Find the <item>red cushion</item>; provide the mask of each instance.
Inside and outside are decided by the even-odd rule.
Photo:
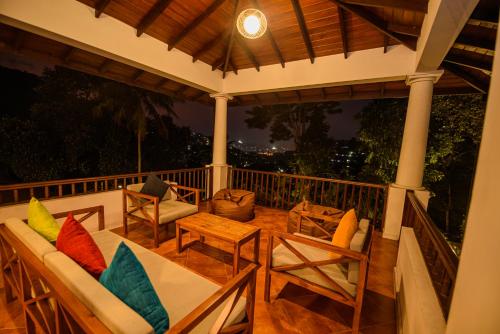
[[[106,265],[103,255],[90,235],[87,231],[79,222],[75,220],[72,213],[69,213],[61,229],[56,242],[56,248],[71,258],[94,277],[98,279],[107,266]]]

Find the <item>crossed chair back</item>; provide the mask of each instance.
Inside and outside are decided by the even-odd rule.
[[[144,223],[153,228],[154,244],[155,248],[159,246],[159,228],[160,222],[159,205],[161,201],[165,200],[165,196],[161,199],[157,197],[141,193],[141,192],[128,189],[122,189],[123,199],[123,226],[124,234],[128,235],[128,220]],[[182,186],[172,182],[167,192],[170,192],[171,199],[187,203],[189,203],[188,199],[194,196],[194,205],[198,206],[200,199],[200,189]],[[153,207],[152,215],[147,209]],[[179,189],[183,191],[181,195]],[[138,183],[136,186],[141,187]]]
[[[352,326],[352,333],[359,333],[359,325],[365,287],[367,280],[369,266],[373,229],[370,223],[361,251],[346,249],[334,246],[329,242],[312,237],[296,234],[274,231],[269,236],[266,264],[264,298],[266,302],[270,301],[271,276],[277,276],[290,282],[349,306],[353,307],[354,311]],[[329,265],[343,266],[346,272],[348,265],[359,264],[359,270],[354,290],[348,281],[352,278],[346,273],[345,280],[332,277],[324,268]],[[290,264],[278,265],[273,265],[273,253],[276,240],[299,260]],[[300,277],[289,272],[302,269],[310,269],[317,278],[313,280]],[[304,253],[304,246],[326,254],[319,259],[312,258]],[[336,254],[336,256],[328,256],[328,254]],[[351,287],[348,292],[347,286]]]

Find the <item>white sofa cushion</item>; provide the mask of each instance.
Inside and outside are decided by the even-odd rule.
[[[162,224],[175,221],[176,220],[198,212],[198,206],[179,201],[173,200],[168,200],[166,201],[161,201],[159,204],[159,224]],[[154,205],[149,205],[145,207],[146,212],[152,217],[154,217]],[[140,210],[133,212],[134,215],[145,218]]]
[[[17,218],[10,218],[5,221],[5,226],[27,247],[42,261],[44,256],[50,253],[58,251],[52,244],[40,235],[25,223],[21,220]]]
[[[82,303],[114,333],[124,334],[128,333],[133,334],[144,334],[155,333],[150,324],[144,320],[141,316],[115,296],[94,278],[70,258],[61,252],[55,252],[45,256],[44,261],[45,265],[76,295]]]
[[[107,263],[109,264],[120,242],[123,241],[130,247],[144,267],[152,284],[169,316],[171,327],[186,316],[214,293],[221,288],[220,286],[197,274],[153,252],[148,250],[109,231],[99,231],[91,235],[103,254]],[[208,333],[218,316],[223,311],[224,303],[189,333]],[[227,324],[231,324],[242,320],[245,314],[245,299],[242,297],[229,317]]]

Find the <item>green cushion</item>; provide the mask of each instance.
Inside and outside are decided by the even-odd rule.
[[[36,199],[37,198],[32,197],[28,209],[28,225],[34,230],[46,239],[51,242],[56,240],[60,230],[60,228],[58,224],[54,218],[47,210],[41,202]]]
[[[101,275],[99,281],[111,292],[131,308],[143,317],[154,329],[156,333],[164,333],[169,327],[169,317],[158,296],[149,278],[142,265],[134,254],[126,244],[122,241],[119,245],[117,250],[110,265]]]

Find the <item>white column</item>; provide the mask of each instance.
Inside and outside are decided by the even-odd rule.
[[[434,82],[435,84],[444,71],[435,71],[433,72],[418,73],[408,76],[406,82],[410,87],[410,91],[406,116],[405,124],[396,180],[395,184],[390,185],[389,190],[385,223],[383,237],[396,240],[399,238],[403,209],[407,189],[415,190],[420,199],[429,199],[428,192],[422,187],[422,183],[425,164],[425,159]],[[424,201],[423,205],[427,207],[427,202]]]
[[[491,334],[500,332],[500,267],[499,263],[500,245],[500,217],[499,213],[500,183],[500,130],[500,60],[497,53],[495,56],[482,136],[465,232],[463,244],[447,327],[447,334],[477,333]],[[497,35],[496,45],[500,46],[500,29]]]
[[[219,190],[227,187],[227,179],[228,167],[226,158],[227,156],[227,102],[233,98],[229,95],[221,93],[209,95],[215,99],[215,114],[213,138],[213,157],[211,166],[213,167],[213,194]]]

